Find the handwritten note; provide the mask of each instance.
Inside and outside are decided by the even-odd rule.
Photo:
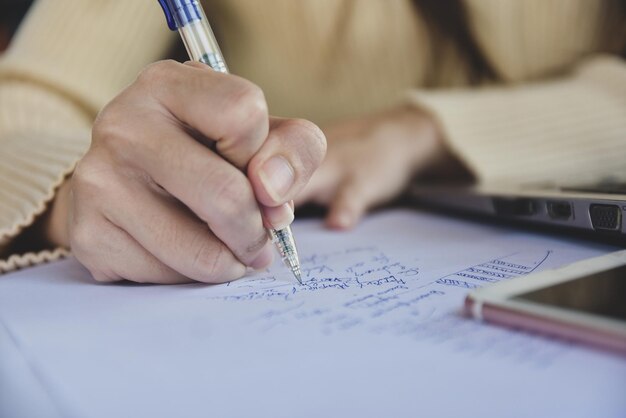
[[[96,285],[73,259],[7,276],[0,279],[0,321],[64,415],[89,416],[170,416],[390,416],[441,415],[524,416],[528,415],[617,416],[626,410],[626,401],[620,388],[626,387],[626,360],[539,335],[481,325],[458,313],[468,290],[608,252],[614,248],[404,211],[371,216],[356,230],[345,234],[324,230],[317,221],[300,222],[294,228],[302,259],[303,285],[299,285],[279,262],[267,270],[227,284],[167,286]],[[0,399],[0,415],[16,407],[14,399]]]
[[[250,319],[252,326],[264,332],[277,331],[286,326],[304,326],[326,335],[360,327],[370,333],[412,337],[418,341],[431,340],[452,345],[461,350],[474,353],[484,353],[488,350],[508,352],[510,356],[517,355],[527,363],[542,367],[549,365],[565,347],[561,344],[551,344],[531,338],[527,334],[520,337],[509,331],[491,330],[491,338],[483,339],[483,326],[467,320],[459,314],[460,301],[466,290],[533,272],[550,260],[553,250],[523,250],[461,269],[438,278],[420,272],[420,259],[403,261],[384,252],[377,245],[348,247],[338,250],[311,253],[302,259],[303,286],[284,278],[285,271],[279,264],[268,272],[227,284],[207,297],[208,300],[236,303],[246,303],[250,301],[267,301],[272,303]]]

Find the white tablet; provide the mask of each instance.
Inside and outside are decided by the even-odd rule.
[[[467,296],[465,303],[466,312],[475,318],[497,324],[542,332],[612,350],[626,355],[626,250],[582,261],[558,269],[541,272],[503,282],[474,291]]]

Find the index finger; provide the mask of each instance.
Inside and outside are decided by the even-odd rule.
[[[269,119],[267,106],[262,90],[254,84],[240,77],[213,71],[204,64],[191,62],[183,64],[173,61],[163,61],[148,66],[140,75],[137,82],[139,89],[147,88],[154,100],[183,125],[187,125],[206,137],[215,141],[219,154],[240,169],[244,168],[266,139],[269,128]]]

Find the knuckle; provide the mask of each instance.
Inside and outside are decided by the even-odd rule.
[[[79,161],[72,175],[72,189],[76,195],[81,196],[83,191],[89,191],[89,193],[99,192],[102,191],[106,183],[106,178],[105,169],[102,164],[97,162],[88,154]]]
[[[92,126],[92,143],[99,143],[103,138],[107,138],[118,131],[111,128],[117,126],[119,119],[116,110],[116,99],[111,102],[100,111],[96,117]]]
[[[95,242],[93,231],[83,222],[70,226],[69,236],[70,240],[70,247],[75,256],[82,262],[85,257],[90,253],[90,249],[94,246]]]
[[[147,108],[131,105],[125,102],[123,97],[118,97],[99,113],[92,127],[92,150],[104,150],[111,160],[127,166],[137,165],[137,156],[141,153],[153,153],[158,151],[162,146],[154,132],[158,132],[165,125],[162,115]]]
[[[269,118],[268,108],[263,91],[260,87],[246,80],[241,80],[233,90],[226,107],[226,114],[232,115],[233,118],[232,123],[236,126],[244,129],[256,127],[259,123],[266,123]]]
[[[124,110],[124,106],[119,106],[116,99],[98,114],[92,128],[92,144],[107,149],[108,152],[117,159],[123,160],[127,158],[131,151],[136,145],[138,136],[133,134],[134,130],[127,120],[129,114]]]
[[[140,72],[137,78],[137,82],[142,85],[144,84],[152,86],[159,85],[163,83],[168,83],[180,64],[173,60],[161,60],[163,61],[158,61],[147,66]]]

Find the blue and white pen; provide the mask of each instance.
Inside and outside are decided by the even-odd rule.
[[[164,12],[168,26],[173,31],[178,31],[189,55],[192,60],[202,62],[208,65],[215,71],[226,73],[229,72],[217,42],[202,8],[198,0],[158,0]],[[294,239],[290,226],[280,229],[270,229],[269,233],[283,261],[292,272],[300,284],[302,284],[300,263]]]

